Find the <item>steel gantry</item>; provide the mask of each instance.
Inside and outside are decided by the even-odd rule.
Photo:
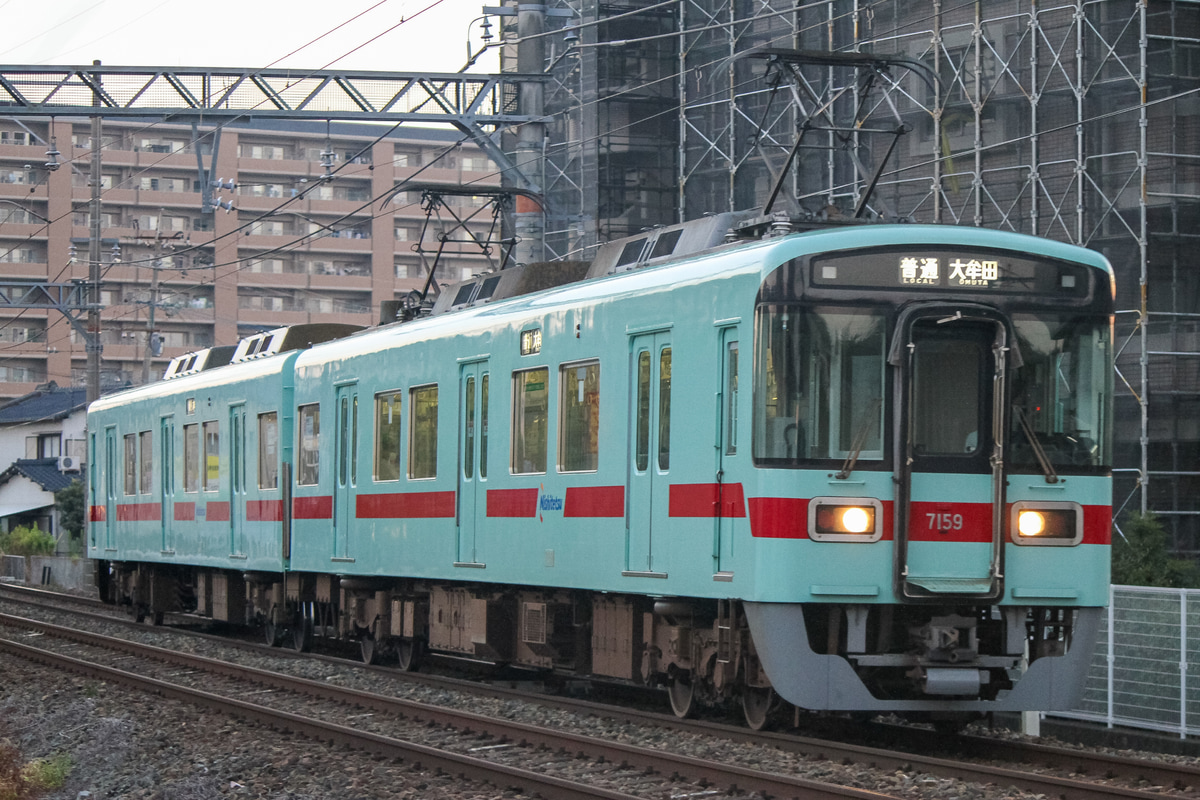
[[[496,141],[500,129],[540,120],[536,115],[520,113],[520,86],[545,79],[541,75],[395,72],[336,70],[252,69],[200,67],[134,67],[95,65],[84,66],[0,65],[0,109],[10,116],[99,116],[107,119],[160,117],[163,121],[220,123],[238,120],[267,119],[347,120],[452,126],[470,137],[497,165],[508,182],[526,192],[541,194],[540,186],[516,166]]]

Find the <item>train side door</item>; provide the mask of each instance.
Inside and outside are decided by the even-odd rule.
[[[105,429],[105,465],[104,474],[105,520],[105,550],[112,550],[116,548],[114,531],[117,523],[117,484],[122,474],[117,467],[121,462],[122,452],[118,450],[117,436],[115,428],[110,427]]]
[[[245,406],[240,404],[230,407],[229,423],[230,437],[230,468],[229,472],[230,490],[229,496],[230,504],[229,520],[230,524],[230,555],[245,555],[245,538],[244,519],[246,503],[245,424],[246,417]]]
[[[461,365],[459,390],[459,459],[457,508],[458,512],[458,540],[456,563],[463,564],[484,563],[478,548],[477,534],[480,518],[485,512],[486,483],[488,472],[488,414],[489,376],[486,360]]]
[[[909,597],[959,595],[987,598],[1001,593],[1004,492],[1001,451],[996,441],[1003,438],[1007,332],[1005,324],[993,313],[938,310],[903,322],[906,351],[899,387],[903,423],[897,472],[901,477],[896,531],[900,589]]]
[[[634,336],[632,343],[631,363],[630,432],[628,463],[627,547],[625,575],[666,577],[667,557],[664,536],[655,536],[656,527],[661,530],[668,516],[670,455],[671,364],[672,352],[669,331]]]
[[[337,386],[335,400],[336,415],[335,456],[336,463],[333,508],[333,559],[351,561],[349,542],[351,527],[356,517],[355,509],[357,478],[357,441],[358,393],[356,384]]]
[[[174,452],[175,430],[174,418],[170,415],[160,418],[160,515],[162,530],[161,548],[164,554],[174,554],[174,517],[175,469]]]
[[[717,407],[716,434],[716,475],[718,511],[715,515],[714,574],[728,577],[732,571],[732,529],[734,514],[727,514],[726,510],[731,502],[741,502],[741,492],[735,499],[725,485],[726,469],[735,465],[738,449],[737,428],[739,408],[738,384],[739,354],[738,332],[736,328],[727,328],[722,331],[719,375],[720,379]]]

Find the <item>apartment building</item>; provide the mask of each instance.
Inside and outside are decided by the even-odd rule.
[[[102,135],[101,226],[102,381],[106,388],[157,379],[171,357],[271,328],[303,322],[378,323],[381,305],[422,288],[439,249],[435,282],[443,285],[499,265],[499,247],[484,248],[493,220],[488,198],[470,194],[470,187],[498,187],[496,167],[475,147],[454,131],[426,128],[288,122],[227,125],[217,135],[213,126],[172,125],[150,120],[105,122]],[[0,119],[0,279],[56,283],[87,279],[89,274],[91,125],[88,119]],[[62,314],[54,310],[0,309],[0,400],[26,395],[40,384],[83,385],[86,374],[86,346]],[[447,188],[428,217],[429,185]],[[205,211],[202,190],[207,183],[219,208]]]

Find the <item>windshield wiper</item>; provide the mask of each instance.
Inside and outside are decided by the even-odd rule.
[[[877,398],[871,404],[855,432],[851,449],[840,471],[836,473],[835,478],[841,480],[847,479],[852,471],[869,435],[872,422],[877,421],[877,412],[883,400]]]
[[[1059,479],[1053,466],[1021,407],[1014,406],[1018,421],[1045,475],[1046,482],[1050,484],[1057,483]]]

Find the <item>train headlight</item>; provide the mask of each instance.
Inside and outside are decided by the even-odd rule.
[[[872,542],[882,538],[882,506],[879,500],[868,498],[826,498],[813,498],[809,503],[809,536],[815,541],[839,541]]]
[[[1037,545],[1070,546],[1082,541],[1083,512],[1080,504],[1068,502],[1052,502],[1020,501],[1012,506],[1012,539],[1018,545]]]
[[[1021,536],[1031,537],[1040,535],[1045,531],[1046,525],[1045,515],[1042,512],[1034,510],[1023,510],[1018,515],[1018,531]]]

